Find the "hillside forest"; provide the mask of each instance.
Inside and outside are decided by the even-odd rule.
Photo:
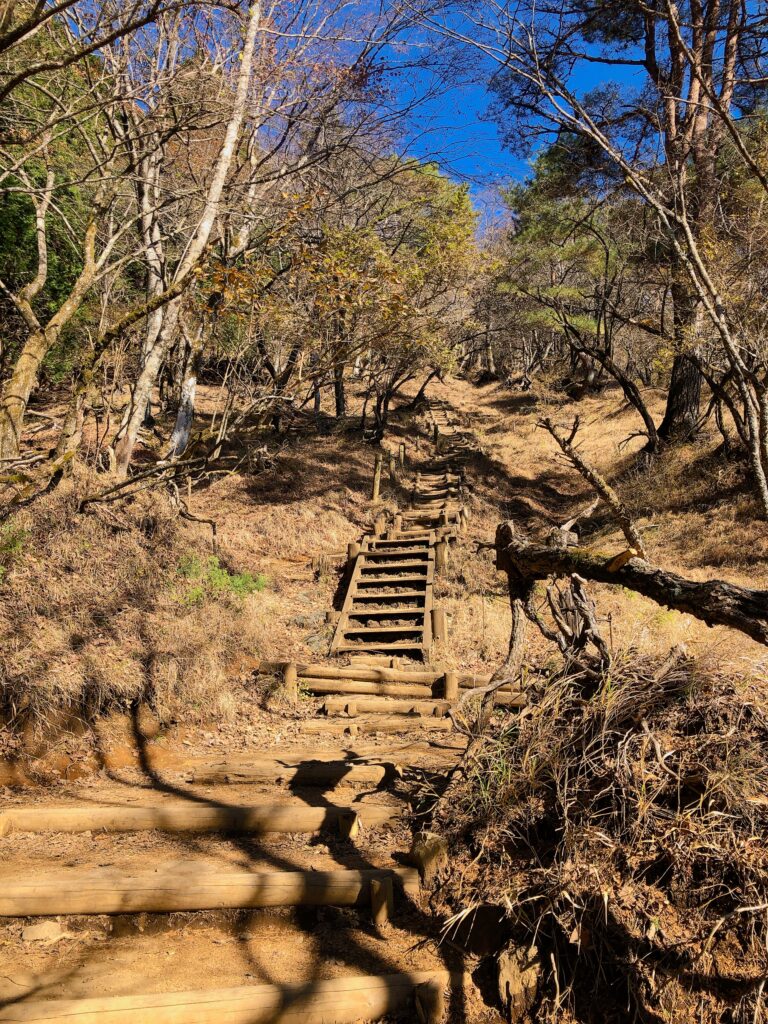
[[[373,936],[341,915],[335,926],[297,914],[296,932],[277,935],[274,975],[259,962],[257,933],[248,963],[195,972],[227,929],[205,918],[179,976],[146,973],[178,939],[166,910],[223,912],[189,902],[159,909],[157,927],[104,924],[121,910],[50,912],[50,920],[82,922],[51,945],[24,939],[37,912],[4,909],[0,876],[0,953],[12,964],[0,987],[0,1021],[41,1020],[57,1000],[159,993],[292,982],[292,957],[305,968],[306,1021],[366,1021],[340,997],[330,1018],[315,989],[354,969],[365,979],[445,968],[446,983],[418,982],[415,1009],[386,1004],[371,1020],[612,1022],[742,1024],[768,1020],[768,30],[763,4],[727,0],[0,0],[0,861],[15,874],[121,867],[118,840],[100,858],[65,829],[4,829],[4,813],[50,804],[178,798],[187,757],[212,786],[232,781],[219,762],[311,751],[310,764],[374,756],[397,771],[391,801],[408,799],[403,831],[361,850],[319,846],[321,870],[390,870],[401,848],[439,850],[440,871],[424,871],[403,923]],[[306,850],[230,845],[223,824],[220,849],[129,836],[129,870],[196,856],[276,870],[317,870]],[[354,583],[385,544],[408,566],[431,562],[421,617],[404,603],[354,616]],[[236,1017],[245,1024],[299,1019],[259,1010]],[[225,807],[224,786],[193,798]],[[459,998],[451,988],[459,973],[475,985]],[[95,1021],[101,1012],[76,1005],[73,1020]],[[128,1024],[162,1019],[133,1007]],[[346,733],[322,731],[339,711]],[[485,149],[490,128],[501,157]]]

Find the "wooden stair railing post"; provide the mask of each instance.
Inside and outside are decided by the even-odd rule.
[[[294,704],[298,701],[298,677],[297,664],[292,662],[285,665],[283,672],[283,687],[285,695],[290,702]]]
[[[445,673],[443,680],[444,698],[454,704],[458,700],[459,692],[459,678],[456,672],[449,671]]]
[[[371,911],[374,925],[379,928],[388,923],[394,913],[394,890],[392,877],[383,877],[379,879],[372,879],[370,883],[370,891]]]
[[[445,571],[448,563],[447,548],[447,543],[443,538],[435,544],[435,569],[439,572]]]
[[[447,639],[447,618],[445,610],[443,607],[436,606],[432,608],[432,631],[434,640],[440,642],[445,642]]]
[[[375,502],[379,500],[380,494],[381,479],[383,459],[381,454],[377,454],[375,458],[373,483],[372,488],[372,501]]]
[[[445,998],[442,984],[438,981],[431,981],[420,984],[415,991],[415,999],[418,1021],[422,1024],[441,1024],[445,1015]]]

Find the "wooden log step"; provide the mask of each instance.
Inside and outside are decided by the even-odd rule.
[[[359,665],[341,666],[333,664],[311,663],[300,663],[296,665],[298,678],[302,679],[309,678],[319,680],[346,680],[379,683],[397,682],[430,685],[442,680],[446,670],[438,668],[409,669]],[[467,688],[486,686],[490,683],[491,678],[490,674],[466,673],[457,672],[460,687]],[[266,662],[260,664],[259,671],[264,674],[279,674],[286,663]],[[502,689],[507,692],[513,685],[508,683]]]
[[[343,760],[331,761],[314,760],[310,759],[300,764],[285,765],[275,761],[240,761],[236,759],[197,767],[187,775],[187,781],[194,784],[246,784],[266,782],[277,784],[289,784],[294,788],[311,788],[317,786],[329,789],[348,784],[381,785],[396,778],[399,772],[398,766],[393,762],[374,764],[359,764]]]
[[[390,683],[383,683],[349,680],[324,680],[307,678],[302,681],[303,687],[312,693],[320,695],[339,694],[360,694],[385,697],[389,696],[414,697],[429,699],[432,695],[432,686],[423,684],[398,682]]]
[[[368,562],[367,558],[362,561],[361,567],[361,573],[368,575],[374,573],[393,574],[391,573],[409,572],[413,574],[417,571],[426,573],[429,567],[429,559],[419,560],[411,559],[399,561],[394,559],[390,561],[379,561]]]
[[[339,679],[357,680],[373,682],[402,682],[431,683],[442,677],[443,672],[433,669],[420,669],[410,670],[382,667],[365,668],[354,666],[345,667],[332,664],[308,663],[310,664],[298,663],[296,667],[299,678],[309,677],[334,680]],[[262,662],[259,669],[261,673],[275,674],[280,673],[285,663]],[[471,676],[466,678],[489,681],[490,677]]]
[[[98,996],[82,999],[56,1000],[17,1000],[0,1008],[0,1023],[5,1024],[158,1024],[357,1024],[404,1011],[413,1003],[416,990],[423,985],[445,988],[452,979],[446,970],[374,976],[344,975],[333,979],[313,981],[303,985],[257,985],[232,988],[122,996]]]
[[[431,520],[439,516],[444,509],[443,503],[438,502],[435,506],[416,508],[406,510],[403,514],[404,521],[418,521]],[[445,510],[449,516],[456,517],[459,513],[460,509],[457,507],[446,509]]]
[[[401,545],[411,550],[423,551],[429,549],[430,541],[430,537],[425,535],[407,541],[400,541],[397,537],[387,538],[372,538],[367,542],[367,546],[363,551],[384,551],[394,549]]]
[[[445,700],[411,700],[377,696],[353,696],[326,699],[323,707],[326,713],[332,715],[344,714],[355,715],[368,713],[444,717],[450,706],[450,702]]]
[[[404,641],[380,641],[373,638],[363,639],[357,642],[348,641],[344,637],[336,647],[336,652],[349,654],[356,650],[365,649],[382,652],[390,651],[402,655],[415,655],[419,657],[423,656],[423,643],[415,639]]]
[[[374,666],[394,667],[394,659],[386,656],[366,655],[360,655],[350,659],[350,664],[356,664],[363,665],[367,667]]]
[[[364,564],[370,562],[379,562],[385,560],[399,561],[400,560],[418,562],[422,562],[428,560],[432,554],[431,549],[427,547],[423,548],[413,548],[405,547],[397,548],[396,547],[381,550],[377,549],[367,549],[362,551],[360,557]]]
[[[353,636],[366,638],[380,635],[386,637],[393,636],[407,636],[412,637],[423,633],[423,623],[421,624],[413,624],[405,626],[398,625],[390,626],[382,625],[370,626],[359,626],[351,625],[343,629],[343,634],[350,637]]]
[[[424,611],[425,591],[402,591],[398,593],[385,594],[355,593],[353,597],[353,606],[349,612],[362,611],[379,603],[385,606],[399,603],[403,606],[403,610]]]
[[[0,815],[0,836],[13,831],[40,833],[57,832],[73,833],[89,831],[126,832],[156,830],[166,832],[210,832],[214,831],[260,833],[316,833],[328,828],[337,828],[341,819],[349,813],[349,806],[312,807],[299,803],[228,806],[197,803],[193,801],[176,800],[147,806],[119,806],[15,807],[4,810]],[[382,825],[398,817],[400,811],[395,807],[361,804],[358,812],[364,824],[374,826]]]
[[[411,620],[424,619],[424,607],[412,609],[364,609],[351,610],[347,613],[350,619],[369,619],[384,620],[400,618]]]
[[[301,724],[304,732],[311,733],[340,732],[355,735],[368,735],[378,733],[397,733],[409,731],[450,732],[453,728],[450,718],[427,717],[400,715],[391,717],[377,716],[371,719],[358,718],[352,719],[336,719],[330,718],[309,720]]]
[[[410,572],[406,572],[401,575],[393,574],[378,576],[368,576],[358,579],[356,584],[357,588],[364,587],[385,587],[391,584],[395,586],[414,585],[421,583],[427,584],[429,581],[426,573],[419,575]]]
[[[22,917],[73,914],[113,914],[231,909],[288,906],[360,906],[370,904],[371,881],[390,877],[397,891],[415,894],[420,886],[416,868],[314,871],[247,871],[217,870],[209,865],[183,861],[154,871],[126,872],[116,868],[37,870],[33,878],[19,878],[19,873],[0,875],[0,917]]]

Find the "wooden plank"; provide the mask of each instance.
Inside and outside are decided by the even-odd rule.
[[[304,688],[312,693],[321,695],[340,694],[344,695],[355,694],[385,697],[413,697],[428,699],[432,696],[432,686],[427,684],[392,682],[394,683],[381,683],[356,680],[324,680],[307,678],[302,681]]]
[[[346,713],[349,707],[349,714],[370,713],[411,715],[412,716],[444,716],[450,706],[450,702],[446,700],[417,700],[397,699],[386,697],[359,695],[361,696],[330,698],[324,704],[324,708],[327,714],[341,714]]]
[[[302,681],[307,678],[326,680],[349,680],[365,682],[394,682],[432,684],[441,679],[445,670],[440,668],[402,669],[385,667],[339,666],[333,664],[311,663],[297,664],[298,675]],[[461,687],[476,687],[488,685],[491,679],[490,674],[464,673],[458,672]],[[280,671],[282,663],[261,662],[259,671],[269,674]],[[511,684],[505,684],[502,690],[509,690]]]
[[[428,560],[430,552],[428,547],[421,548],[399,547],[393,547],[380,550],[376,549],[366,550],[362,552],[362,557],[366,563],[389,559],[394,560],[402,559],[407,560],[409,559],[420,562]]]
[[[4,1024],[154,1024],[356,1024],[405,1010],[412,1004],[416,987],[429,983],[447,986],[451,979],[447,971],[434,971],[375,976],[343,976],[327,980],[312,981],[305,985],[259,985],[231,988],[123,996],[98,996],[84,999],[16,1001],[0,1008],[0,1021]]]
[[[357,626],[352,623],[347,623],[347,627],[344,631],[344,636],[378,636],[382,634],[387,636],[391,634],[410,635],[421,635],[424,631],[423,625],[419,623],[414,623],[410,626]]]
[[[421,608],[407,609],[364,609],[352,610],[349,614],[350,621],[357,619],[388,619],[393,618],[416,619],[423,620],[425,611]]]
[[[376,641],[372,639],[358,643],[343,640],[336,649],[341,653],[351,653],[356,651],[365,650],[385,652],[390,652],[403,655],[412,652],[420,656],[424,654],[422,641],[419,637],[408,641]]]
[[[210,865],[185,861],[156,871],[126,872],[116,868],[37,870],[32,878],[19,878],[19,872],[0,875],[0,917],[21,917],[72,914],[111,914],[231,909],[286,906],[362,906],[370,902],[370,882],[389,879],[398,891],[416,894],[419,886],[419,872],[412,868],[315,871],[225,871],[212,869]]]
[[[323,679],[346,679],[375,682],[403,682],[432,683],[444,674],[439,669],[421,669],[409,670],[381,667],[372,667],[368,668],[353,666],[347,667],[330,664],[310,663],[308,664],[298,664],[297,668],[300,679],[307,677]],[[261,664],[260,671],[272,674],[275,670],[279,670],[279,663],[265,663]],[[480,679],[489,677],[471,677]]]
[[[402,572],[421,570],[427,571],[428,565],[428,559],[423,560],[403,560],[401,561],[393,560],[385,562],[363,562],[361,569],[361,575],[369,576],[373,573]]]
[[[191,771],[186,779],[193,783],[223,783],[232,784],[266,782],[277,784],[289,784],[296,788],[319,786],[327,789],[340,785],[361,783],[379,785],[398,776],[398,768],[393,762],[378,764],[354,764],[344,760],[328,761],[308,760],[298,765],[283,765],[275,761],[262,762],[232,759],[226,761],[199,766]],[[378,684],[358,684],[374,686]]]
[[[303,724],[304,731],[308,733],[339,732],[347,732],[353,735],[364,735],[376,733],[395,733],[411,731],[452,732],[453,726],[449,718],[399,716],[387,717],[380,716],[374,719],[336,719],[310,720]]]
[[[360,586],[367,588],[386,588],[392,586],[402,586],[429,582],[427,576],[423,575],[389,575],[378,577],[369,577],[360,581]]]
[[[116,806],[16,807],[7,809],[0,814],[0,836],[12,831],[71,833],[102,830],[121,832],[155,830],[167,832],[205,832],[218,831],[260,833],[313,833],[336,826],[339,819],[349,808],[340,806],[312,807],[297,803],[238,806],[224,806],[179,800],[147,806]],[[398,808],[367,804],[359,808],[364,824],[381,825],[399,816]]]

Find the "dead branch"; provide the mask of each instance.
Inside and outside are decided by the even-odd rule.
[[[700,582],[691,580],[653,565],[637,557],[613,557],[604,553],[594,553],[581,548],[555,548],[530,542],[511,521],[500,524],[496,534],[496,567],[529,582],[546,579],[553,576],[578,576],[585,580],[623,586],[645,596],[670,609],[690,614],[709,625],[724,625],[735,629],[768,646],[768,591],[744,588],[719,580]]]
[[[573,444],[580,425],[580,418],[576,416],[568,436],[563,435],[548,417],[539,421],[539,426],[548,431],[558,444],[565,457],[584,478],[610,508],[618,522],[630,547],[643,559],[647,558],[642,538],[633,521],[629,511],[617,493],[597,471],[585,461],[583,457],[576,449]]]

